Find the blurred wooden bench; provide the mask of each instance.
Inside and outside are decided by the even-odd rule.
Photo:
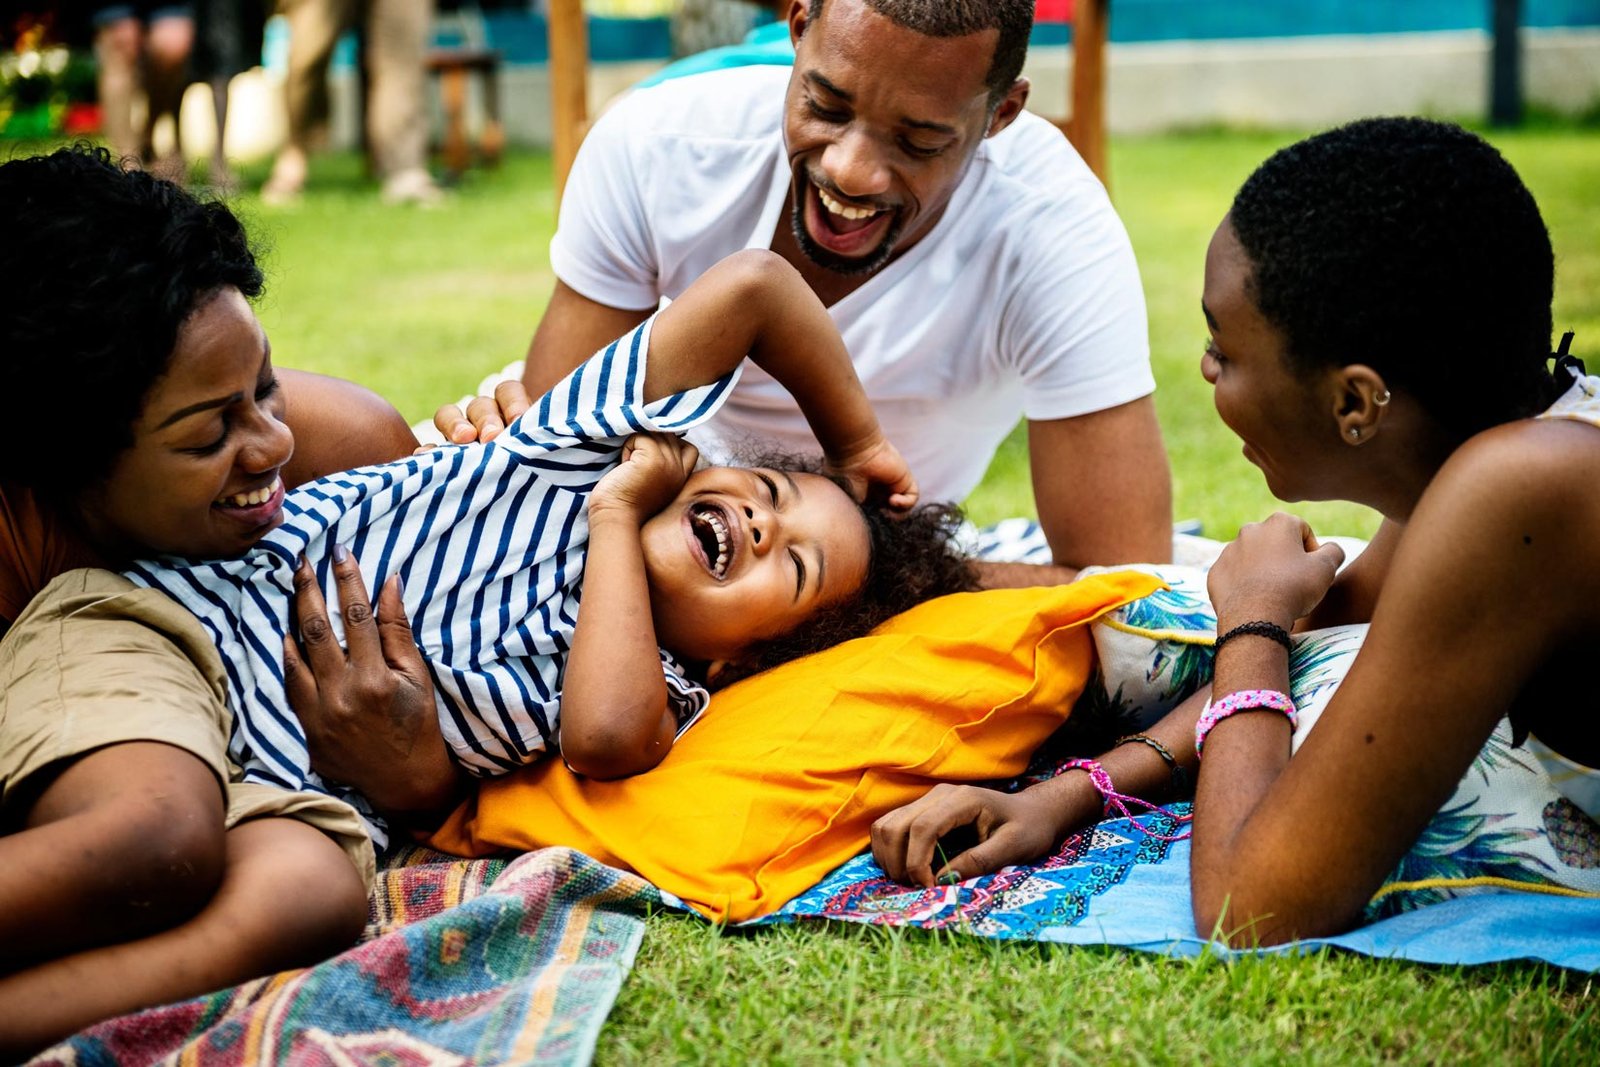
[[[464,46],[430,48],[425,57],[426,69],[438,79],[445,126],[442,149],[445,165],[451,175],[459,177],[471,164],[474,152],[488,165],[497,165],[503,152],[505,139],[499,108],[498,77],[501,56],[499,52],[488,48]],[[478,79],[484,102],[485,120],[476,145],[472,145],[467,132],[466,107],[468,80],[474,77]]]
[[[581,0],[549,0],[549,47],[553,127],[553,151],[558,198],[588,126],[587,75],[588,61],[586,29]],[[1110,0],[1074,0],[1072,7],[1073,72],[1071,82],[1070,116],[1061,126],[1073,145],[1103,183],[1108,181],[1105,112],[1105,58]]]

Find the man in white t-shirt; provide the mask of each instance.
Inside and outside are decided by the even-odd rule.
[[[957,4],[944,0],[795,0],[787,12],[796,65],[736,68],[683,78],[632,93],[599,120],[588,135],[567,184],[550,258],[559,281],[528,353],[522,383],[537,396],[608,341],[626,332],[722,258],[745,247],[769,247],[795,266],[831,311],[884,428],[919,477],[924,499],[962,499],[978,484],[1002,438],[1026,416],[1035,503],[1057,567],[989,565],[989,585],[1062,581],[1087,564],[1166,560],[1171,551],[1170,476],[1152,401],[1145,307],[1131,245],[1100,184],[1053,126],[1023,110],[1029,86],[1019,75],[1032,22],[1033,0]],[[724,410],[694,438],[712,456],[749,442],[816,453],[804,420],[783,391],[759,373],[747,373]],[[476,430],[452,407],[435,419],[452,441],[498,429],[490,404],[473,411]]]

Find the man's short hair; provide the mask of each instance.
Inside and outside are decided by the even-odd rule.
[[[896,24],[928,37],[958,37],[996,29],[999,35],[985,80],[989,91],[991,107],[997,105],[1021,74],[1034,18],[1035,0],[863,0],[869,8]],[[824,0],[810,0],[808,18],[815,22],[824,7]]]

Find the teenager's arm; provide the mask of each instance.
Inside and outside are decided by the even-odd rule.
[[[299,485],[328,474],[370,464],[383,463],[410,455],[418,444],[404,418],[388,401],[369,389],[339,378],[282,368],[277,372],[285,398],[285,421],[294,435],[295,452],[283,475],[286,486]]]
[[[621,463],[602,478],[589,499],[589,535],[581,604],[563,676],[559,728],[561,753],[571,770],[592,778],[611,779],[641,773],[658,765],[673,743],[678,724],[669,703],[653,621],[640,533],[642,525],[674,498],[693,470],[699,451],[673,435],[635,435],[625,444]]]
[[[1301,623],[1298,629],[1309,630],[1339,625],[1370,622],[1404,528],[1402,524],[1385,518],[1365,550],[1342,570],[1322,602]]]
[[[1600,521],[1592,486],[1599,471],[1579,469],[1569,447],[1548,437],[1549,427],[1525,422],[1486,433],[1458,450],[1425,493],[1408,523],[1364,646],[1319,723],[1291,761],[1285,719],[1269,712],[1236,715],[1219,723],[1206,743],[1196,802],[1192,875],[1196,927],[1244,944],[1322,935],[1347,928],[1451,792],[1502,715],[1563,637],[1596,625],[1592,589],[1571,578],[1600,566],[1600,548],[1572,534]],[[1260,616],[1284,624],[1297,612],[1293,587],[1306,563],[1297,520],[1282,517],[1244,532],[1211,572],[1220,630]],[[1264,639],[1240,638],[1218,654],[1214,692],[1285,685],[1284,650]]]
[[[903,508],[915,503],[915,486],[900,457],[884,437],[838,331],[822,304],[793,268],[778,256],[765,250],[745,250],[717,263],[660,314],[652,327],[644,399],[651,401],[715,381],[735,368],[747,355],[790,392],[813,430],[831,467],[864,490],[867,482],[887,486],[890,506]]]

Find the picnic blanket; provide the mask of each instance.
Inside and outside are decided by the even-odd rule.
[[[1600,971],[1600,826],[1560,792],[1537,750],[1514,744],[1509,723],[1502,721],[1463,776],[1457,788],[1368,904],[1364,926],[1340,936],[1299,942],[1298,946],[1331,945],[1373,955],[1452,965],[1532,958],[1583,971]],[[1189,806],[1174,805],[1165,813],[1108,821],[1070,836],[1056,853],[1035,865],[1014,867],[952,886],[923,890],[887,881],[868,855],[856,856],[760,923],[821,919],[959,930],[979,936],[1078,944],[1110,944],[1166,953],[1228,952],[1194,928],[1189,887],[1189,842],[1172,841]],[[1136,725],[1162,714],[1210,678],[1215,629],[1201,568],[1155,567],[1166,587],[1098,619],[1093,628],[1100,670],[1074,715],[1090,710]],[[1314,728],[1359,650],[1366,626],[1348,626],[1296,635],[1290,661],[1293,697],[1301,712],[1294,747]],[[1012,790],[1060,772],[1060,760],[1037,757],[1028,774],[1004,785]]]
[[[649,883],[567,849],[552,848],[507,860],[464,861],[419,849],[405,849],[378,875],[365,942],[323,964],[246,983],[229,990],[101,1023],[36,1057],[34,1065],[304,1065],[386,1064],[391,1065],[585,1064],[641,941],[644,908],[661,899]]]
[[[868,854],[854,858],[776,913],[751,925],[820,920],[955,930],[975,936],[1081,945],[1116,945],[1155,953],[1239,955],[1249,950],[1229,950],[1201,935],[1194,927],[1189,886],[1189,841],[1168,842],[1138,831],[1134,821],[1158,833],[1171,834],[1187,805],[1174,805],[1171,814],[1108,821],[1070,836],[1057,852],[1036,865],[1014,867],[956,885],[923,890],[887,880]],[[1600,899],[1492,889],[1433,902],[1369,923],[1343,935],[1303,941],[1256,951],[1280,954],[1328,945],[1373,956],[1436,964],[1478,964],[1517,959],[1541,960],[1576,970],[1600,971]]]

